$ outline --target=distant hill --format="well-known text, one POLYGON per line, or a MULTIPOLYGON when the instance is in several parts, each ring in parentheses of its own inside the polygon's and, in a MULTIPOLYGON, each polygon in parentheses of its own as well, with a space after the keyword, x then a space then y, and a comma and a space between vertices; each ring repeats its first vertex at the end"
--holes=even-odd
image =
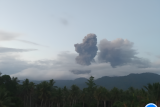
MULTIPOLYGON (((156 82, 160 82, 160 75, 152 73, 144 73, 140 74, 130 74, 126 76, 122 76, 112 77, 106 76, 99 78, 95 80, 96 85, 105 87, 110 90, 111 89, 115 87, 117 87, 117 88, 125 90, 132 86, 132 87, 140 89, 141 88, 143 88, 144 84, 146 87, 148 83, 152 83, 151 84, 156 82)), ((88 81, 87 80, 86 78, 78 78, 74 80, 55 80, 55 86, 57 86, 63 88, 65 85, 68 89, 69 88, 74 84, 80 87, 80 89, 82 89, 88 86, 84 83, 88 81)), ((30 80, 36 84, 38 84, 43 81, 30 80)), ((21 82, 19 83, 22 83, 22 79, 21 82)))

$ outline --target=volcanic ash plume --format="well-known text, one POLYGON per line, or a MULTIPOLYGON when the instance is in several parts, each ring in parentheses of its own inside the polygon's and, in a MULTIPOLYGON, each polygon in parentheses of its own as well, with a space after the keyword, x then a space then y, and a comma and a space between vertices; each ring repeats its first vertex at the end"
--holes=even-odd
POLYGON ((133 43, 127 40, 126 40, 119 38, 113 41, 109 41, 105 39, 101 40, 99 46, 100 53, 99 51, 98 56, 98 57, 100 61, 108 63, 106 62, 110 62, 111 65, 114 69, 117 66, 121 66, 132 62, 132 58, 133 59, 137 58, 134 56, 137 54, 135 50, 133 48, 132 50, 133 44, 133 43))
POLYGON ((98 49, 96 45, 97 45, 97 36, 94 34, 88 34, 88 35, 84 37, 83 42, 83 43, 73 45, 75 46, 75 50, 78 54, 79 52, 79 56, 76 57, 76 62, 81 65, 90 65, 93 60, 94 62, 94 57, 96 56, 98 49))

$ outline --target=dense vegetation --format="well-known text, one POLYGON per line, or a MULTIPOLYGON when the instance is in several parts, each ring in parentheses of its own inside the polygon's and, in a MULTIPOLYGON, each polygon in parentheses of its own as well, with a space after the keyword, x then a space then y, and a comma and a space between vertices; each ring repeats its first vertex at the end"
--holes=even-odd
POLYGON ((158 105, 160 105, 160 84, 158 83, 148 84, 148 86, 144 86, 144 88, 140 89, 135 89, 132 87, 125 91, 121 89, 119 89, 115 87, 113 89, 109 90, 104 87, 100 86, 98 87, 94 82, 94 77, 91 76, 86 82, 86 83, 88 87, 87 87, 82 90, 77 86, 76 85, 72 85, 68 90, 66 86, 63 88, 61 88, 54 86, 55 82, 53 79, 48 82, 44 81, 39 84, 33 84, 35 83, 29 81, 29 79, 24 79, 23 84, 19 84, 19 81, 17 77, 12 78, 8 75, 1 75, 0 73, 0 107, 144 107, 148 103, 154 103, 158 105))

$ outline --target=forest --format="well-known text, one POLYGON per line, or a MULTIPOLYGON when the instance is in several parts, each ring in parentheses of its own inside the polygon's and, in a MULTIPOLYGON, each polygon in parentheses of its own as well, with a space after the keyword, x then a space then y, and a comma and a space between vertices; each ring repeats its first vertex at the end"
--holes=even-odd
POLYGON ((34 83, 29 81, 29 79, 25 79, 22 84, 19 84, 19 81, 17 77, 12 77, 12 78, 8 75, 2 75, 2 73, 0 73, 0 107, 145 107, 146 104, 151 103, 155 103, 158 107, 160 104, 160 86, 159 82, 151 84, 149 82, 148 85, 141 89, 136 89, 133 87, 128 88, 128 90, 125 90, 119 89, 115 87, 113 89, 109 90, 104 87, 100 86, 97 86, 94 81, 94 77, 92 76, 86 81, 87 87, 82 90, 75 84, 74 84, 69 88, 68 89, 65 85, 62 89, 54 85, 55 83, 56 82, 52 79, 48 81, 50 82, 45 81, 41 82, 42 83, 36 84, 34 83))

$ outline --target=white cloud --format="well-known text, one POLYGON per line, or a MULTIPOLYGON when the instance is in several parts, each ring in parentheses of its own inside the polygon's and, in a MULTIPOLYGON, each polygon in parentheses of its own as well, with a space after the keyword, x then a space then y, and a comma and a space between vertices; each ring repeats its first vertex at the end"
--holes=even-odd
POLYGON ((49 47, 47 46, 42 45, 29 41, 23 40, 15 39, 18 41, 29 44, 34 45, 46 47, 49 47))
POLYGON ((13 40, 18 37, 22 35, 23 34, 18 33, 8 32, 9 31, 0 30, 0 41, 6 41, 13 40))
MULTIPOLYGON (((93 63, 89 66, 82 66, 78 64, 75 63, 75 58, 77 55, 73 53, 65 52, 63 52, 58 55, 57 59, 43 60, 35 61, 34 63, 30 64, 28 64, 24 61, 23 69, 19 70, 17 70, 17 72, 12 74, 11 76, 14 76, 20 78, 18 79, 23 79, 28 78, 34 80, 45 80, 54 79, 56 80, 61 79, 65 80, 66 79, 75 79, 81 77, 89 78, 91 75, 95 77, 95 79, 105 76, 123 76, 127 75, 131 73, 141 73, 148 72, 159 73, 160 69, 160 67, 155 67, 155 66, 154 62, 151 67, 147 68, 138 68, 137 66, 131 65, 125 65, 120 67, 114 68, 111 67, 109 63, 93 63), (78 75, 71 72, 69 71, 72 70, 91 70, 91 73, 87 74, 80 74, 78 75)), ((23 65, 18 65, 18 62, 17 65, 15 63, 15 68, 16 70, 18 66, 22 66, 23 65)), ((9 65, 8 67, 10 67, 9 65)), ((160 63, 159 64, 160 66, 160 63)))

